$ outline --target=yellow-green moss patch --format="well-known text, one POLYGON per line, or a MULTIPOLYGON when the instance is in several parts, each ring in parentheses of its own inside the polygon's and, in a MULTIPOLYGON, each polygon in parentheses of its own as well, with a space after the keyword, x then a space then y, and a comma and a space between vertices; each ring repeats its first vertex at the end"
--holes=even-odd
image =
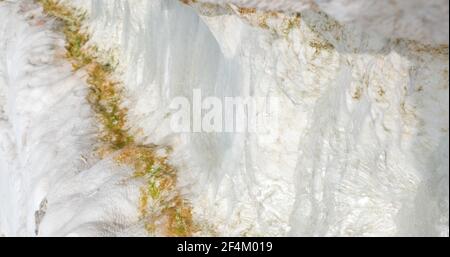
POLYGON ((191 236, 195 230, 192 220, 191 208, 183 198, 176 187, 177 180, 176 171, 167 161, 167 157, 163 157, 157 154, 154 146, 144 146, 137 144, 127 128, 127 109, 122 106, 123 87, 121 82, 114 79, 113 74, 116 66, 113 61, 100 61, 98 46, 88 46, 90 36, 83 27, 86 17, 86 13, 55 0, 36 0, 43 8, 45 14, 57 20, 66 41, 66 52, 65 56, 71 63, 74 70, 83 69, 88 73, 86 81, 89 86, 89 92, 87 99, 102 126, 99 135, 101 146, 99 150, 101 157, 113 152, 120 151, 116 161, 121 165, 128 165, 134 168, 134 177, 145 181, 145 185, 141 189, 139 211, 148 231, 171 236, 191 236))

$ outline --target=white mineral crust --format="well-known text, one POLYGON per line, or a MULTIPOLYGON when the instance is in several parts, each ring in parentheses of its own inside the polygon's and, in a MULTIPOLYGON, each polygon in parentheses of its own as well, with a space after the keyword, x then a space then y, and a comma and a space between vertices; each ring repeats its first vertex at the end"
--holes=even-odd
MULTIPOLYGON (((125 85, 129 123, 141 143, 171 145, 174 150, 169 160, 178 170, 178 186, 192 206, 194 219, 202 228, 198 235, 249 236, 449 236, 449 113, 448 0, 402 0, 390 1, 368 0, 263 1, 233 0, 200 1, 190 6, 175 0, 65 0, 64 2, 87 11, 89 18, 86 27, 92 35, 91 43, 113 52, 119 60, 118 77, 125 85), (201 89, 204 96, 277 97, 280 101, 279 130, 269 134, 247 133, 173 133, 170 128, 170 102, 177 96, 192 97, 193 89, 201 89), (257 8, 256 14, 241 14, 238 7, 257 8), (276 16, 265 17, 269 11, 278 11, 276 16)), ((73 74, 69 63, 54 57, 63 54, 64 37, 53 31, 51 22, 29 22, 28 15, 44 18, 40 9, 27 0, 0 2, 0 236, 28 236, 145 235, 138 213, 139 183, 127 181, 133 170, 117 165, 109 159, 99 161, 92 155, 95 138, 95 119, 85 99, 87 88, 81 71, 73 74)))

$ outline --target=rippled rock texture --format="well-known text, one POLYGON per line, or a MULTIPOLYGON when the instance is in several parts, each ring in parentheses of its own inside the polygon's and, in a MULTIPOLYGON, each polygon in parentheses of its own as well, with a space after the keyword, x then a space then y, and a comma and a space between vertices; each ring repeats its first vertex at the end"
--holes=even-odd
MULTIPOLYGON (((449 198, 449 117, 448 1, 416 0, 378 1, 346 0, 218 1, 168 0, 75 0, 61 2, 87 12, 83 28, 90 36, 87 43, 117 61, 113 77, 123 85, 123 100, 119 106, 127 111, 127 127, 138 145, 166 146, 171 149, 162 154, 176 171, 176 190, 189 205, 194 229, 192 235, 252 236, 448 236, 449 198), (268 133, 175 133, 169 126, 174 113, 169 104, 177 97, 192 99, 194 89, 201 89, 202 96, 279 98, 278 130, 268 133)), ((0 14, 6 21, 0 25, 0 208, 0 233, 6 235, 165 235, 163 230, 151 230, 142 216, 142 189, 146 182, 133 177, 133 169, 116 162, 120 151, 110 153, 101 160, 96 154, 98 122, 87 101, 86 71, 82 69, 74 73, 64 56, 64 38, 51 18, 45 16, 39 6, 31 1, 0 1, 0 14)), ((259 111, 263 115, 269 106, 263 105, 259 111)))

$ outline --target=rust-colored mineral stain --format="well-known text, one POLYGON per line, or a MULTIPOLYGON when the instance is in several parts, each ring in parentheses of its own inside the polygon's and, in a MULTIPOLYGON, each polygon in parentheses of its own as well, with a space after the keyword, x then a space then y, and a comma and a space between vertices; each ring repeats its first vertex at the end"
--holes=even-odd
MULTIPOLYGON (((149 233, 159 232, 167 236, 192 236, 194 228, 191 208, 176 188, 177 176, 176 170, 168 163, 167 158, 157 154, 154 146, 143 146, 137 144, 127 128, 127 109, 121 107, 123 91, 122 83, 112 78, 116 66, 113 61, 103 61, 98 58, 98 48, 94 46, 86 46, 91 36, 82 28, 86 15, 79 10, 63 4, 56 0, 36 0, 43 8, 45 14, 57 20, 61 26, 61 31, 64 35, 66 40, 66 52, 65 56, 72 64, 74 70, 83 69, 87 71, 87 81, 90 91, 87 98, 101 125, 99 137, 102 144, 99 148, 100 158, 119 150, 119 155, 114 159, 121 165, 131 166, 135 170, 134 178, 144 179, 145 184, 140 190, 139 212, 149 233)), ((183 0, 183 2, 196 2, 193 0, 183 0)))
POLYGON ((256 13, 256 9, 254 8, 248 8, 242 7, 238 7, 238 10, 241 15, 245 15, 252 14, 256 13))

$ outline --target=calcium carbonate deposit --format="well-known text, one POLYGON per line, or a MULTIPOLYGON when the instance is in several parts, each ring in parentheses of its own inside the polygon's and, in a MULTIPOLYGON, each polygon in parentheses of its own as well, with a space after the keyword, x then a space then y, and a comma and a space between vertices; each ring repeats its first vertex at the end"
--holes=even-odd
POLYGON ((449 4, 447 0, 91 0, 0 0, 0 236, 449 236, 449 4), (208 108, 195 109, 197 92, 213 106, 229 99, 262 98, 256 109, 256 116, 267 117, 268 132, 201 130, 174 131, 172 122, 179 113, 172 107, 176 99, 189 99, 188 115, 201 118, 208 108), (270 103, 270 99, 277 99, 277 109, 270 103))

